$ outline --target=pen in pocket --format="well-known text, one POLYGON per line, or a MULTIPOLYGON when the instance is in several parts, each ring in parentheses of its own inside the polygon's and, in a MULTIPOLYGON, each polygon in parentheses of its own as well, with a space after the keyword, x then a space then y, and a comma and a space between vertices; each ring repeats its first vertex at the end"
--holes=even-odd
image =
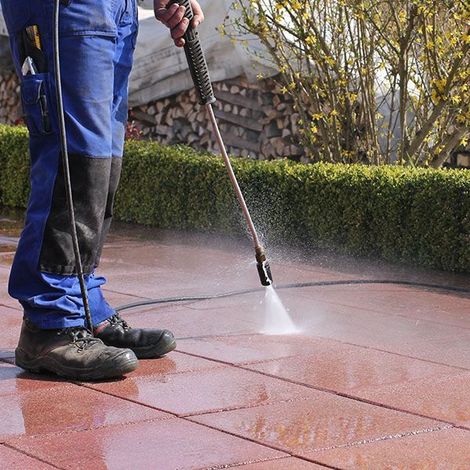
POLYGON ((25 28, 26 33, 28 37, 32 44, 34 44, 37 49, 42 50, 41 37, 40 39, 39 28, 37 25, 32 25, 25 28))

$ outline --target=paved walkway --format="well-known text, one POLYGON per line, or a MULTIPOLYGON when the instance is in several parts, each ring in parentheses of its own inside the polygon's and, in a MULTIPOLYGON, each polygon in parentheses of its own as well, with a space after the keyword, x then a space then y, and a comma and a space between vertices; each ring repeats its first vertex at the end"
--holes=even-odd
MULTIPOLYGON (((22 312, 6 293, 6 282, 18 232, 17 224, 5 217, 0 219, 0 468, 5 469, 135 469, 240 468, 246 470, 274 470, 335 468, 362 469, 470 469, 470 295, 441 289, 392 284, 345 284, 277 289, 302 334, 286 336, 267 336, 260 333, 266 325, 262 291, 216 299, 178 302, 135 308, 122 315, 134 326, 170 327, 179 338, 177 350, 163 359, 142 361, 138 370, 119 382, 75 383, 27 374, 12 364, 22 312)), ((109 279, 106 290, 110 302, 116 306, 152 298, 182 297, 253 288, 259 285, 249 243, 203 236, 186 238, 170 232, 151 232, 122 226, 115 231, 105 249, 101 270, 109 279)), ((272 269, 278 285, 304 282, 393 279, 470 288, 469 277, 381 266, 369 263, 325 258, 306 260, 291 253, 271 252, 272 269)))

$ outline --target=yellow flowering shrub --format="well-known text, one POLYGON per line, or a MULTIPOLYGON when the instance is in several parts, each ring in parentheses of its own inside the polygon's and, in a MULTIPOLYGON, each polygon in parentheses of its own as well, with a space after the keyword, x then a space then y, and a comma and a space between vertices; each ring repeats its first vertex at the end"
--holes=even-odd
POLYGON ((312 159, 339 162, 398 163, 439 167, 446 161, 451 153, 467 142, 470 134, 470 103, 469 96, 470 74, 470 10, 468 1, 429 0, 234 0, 236 15, 230 14, 223 28, 224 32, 239 41, 246 35, 255 35, 264 47, 265 57, 279 73, 280 88, 292 98, 300 118, 298 140, 310 149, 312 159), (323 149, 318 151, 319 141, 323 149))

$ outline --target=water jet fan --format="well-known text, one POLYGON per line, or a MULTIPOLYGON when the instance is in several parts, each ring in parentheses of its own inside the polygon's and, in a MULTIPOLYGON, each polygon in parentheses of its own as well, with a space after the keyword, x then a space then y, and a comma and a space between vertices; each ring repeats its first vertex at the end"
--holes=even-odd
POLYGON ((200 104, 205 106, 207 112, 221 153, 230 179, 253 240, 257 265, 257 268, 262 286, 268 286, 272 285, 273 281, 270 268, 264 248, 260 241, 242 192, 240 188, 225 147, 213 110, 212 105, 216 100, 209 75, 208 69, 197 31, 191 27, 191 22, 194 16, 191 5, 190 0, 172 0, 169 4, 177 3, 185 8, 185 16, 189 21, 189 26, 184 36, 185 43, 184 49, 191 75, 200 100, 200 104))

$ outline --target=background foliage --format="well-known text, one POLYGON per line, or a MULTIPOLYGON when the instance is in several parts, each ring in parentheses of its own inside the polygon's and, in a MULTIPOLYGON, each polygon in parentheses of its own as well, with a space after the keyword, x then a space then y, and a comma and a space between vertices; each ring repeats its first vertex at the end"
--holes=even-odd
POLYGON ((440 167, 454 150, 467 145, 470 132, 470 9, 468 0, 321 0, 236 0, 222 32, 244 43, 252 53, 269 62, 279 73, 284 92, 291 96, 300 115, 298 139, 309 149, 311 159, 315 161, 382 163, 398 162, 407 164, 440 167), (265 48, 252 47, 249 38, 257 38, 265 48))
MULTIPOLYGON (((284 161, 265 162, 237 159, 232 162, 257 224, 269 244, 273 242, 304 244, 312 249, 326 248, 353 255, 380 257, 387 260, 410 263, 452 271, 470 272, 470 172, 463 170, 442 170, 410 168, 399 166, 369 166, 357 164, 344 165, 321 163, 305 165, 284 161)), ((196 152, 187 147, 170 147, 151 142, 130 140, 126 144, 123 172, 116 202, 115 216, 121 220, 164 228, 191 229, 231 234, 244 232, 244 226, 222 160, 213 156, 196 152)), ((0 126, 0 206, 25 207, 27 202, 28 182, 27 132, 24 128, 0 126)))

